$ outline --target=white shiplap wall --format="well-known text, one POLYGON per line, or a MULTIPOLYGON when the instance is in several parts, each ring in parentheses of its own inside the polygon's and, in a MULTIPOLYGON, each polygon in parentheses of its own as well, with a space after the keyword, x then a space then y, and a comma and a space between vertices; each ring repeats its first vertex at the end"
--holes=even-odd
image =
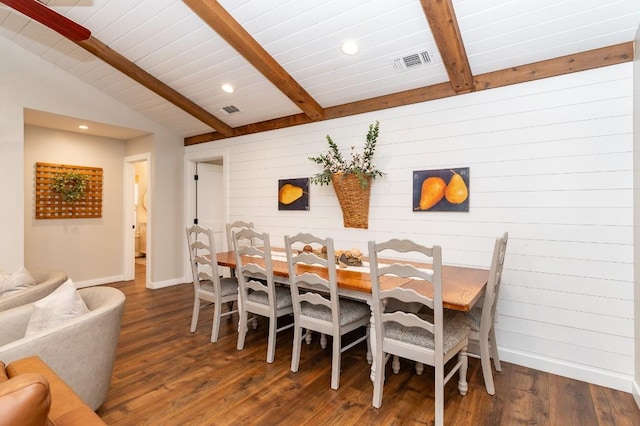
MULTIPOLYGON (((633 93, 634 113, 633 117, 634 123, 634 146, 640 146, 640 27, 635 34, 634 47, 633 78, 633 93)), ((634 148, 634 240, 634 247, 640 247, 640 217, 637 212, 640 211, 640 150, 634 148)), ((640 319, 637 315, 634 319, 634 335, 635 357, 634 362, 635 368, 633 386, 632 392, 637 405, 640 407, 640 319)), ((640 312, 640 289, 635 285, 634 294, 634 312, 640 312)), ((635 249, 634 252, 634 265, 640 261, 640 250, 635 249)), ((635 267, 634 274, 635 282, 640 282, 640 270, 635 267)))
POLYGON ((305 230, 334 237, 338 248, 365 247, 368 239, 409 238, 426 244, 442 244, 445 263, 488 268, 494 238, 507 230, 510 236, 497 321, 499 346, 504 360, 630 392, 633 373, 633 346, 632 64, 625 64, 430 102, 190 147, 185 150, 189 159, 224 150, 227 154, 229 220, 245 219, 253 221, 258 229, 270 232, 273 246, 282 244, 283 235, 305 230), (362 148, 369 123, 380 120, 380 135, 375 160, 386 176, 373 182, 369 230, 345 229, 332 187, 311 186, 310 212, 281 212, 277 211, 277 179, 311 176, 320 168, 306 159, 328 149, 324 136, 329 133, 347 155, 351 144, 362 148), (470 209, 469 213, 415 212, 411 210, 412 170, 470 167, 470 209))

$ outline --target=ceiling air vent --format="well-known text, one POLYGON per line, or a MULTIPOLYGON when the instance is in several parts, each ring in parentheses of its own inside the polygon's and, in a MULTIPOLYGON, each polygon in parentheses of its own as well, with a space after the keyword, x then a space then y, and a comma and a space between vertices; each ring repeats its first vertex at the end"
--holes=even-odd
POLYGON ((222 108, 222 110, 226 112, 227 114, 231 114, 236 113, 240 111, 236 106, 230 105, 222 108))
POLYGON ((417 68, 434 63, 434 54, 430 51, 423 51, 421 52, 415 53, 400 57, 392 59, 391 61, 396 72, 402 72, 417 68))

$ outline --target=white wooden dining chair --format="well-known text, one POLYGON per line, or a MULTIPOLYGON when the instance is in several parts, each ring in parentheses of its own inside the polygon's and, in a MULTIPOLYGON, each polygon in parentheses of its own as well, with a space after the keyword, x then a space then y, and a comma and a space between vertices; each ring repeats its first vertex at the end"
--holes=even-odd
POLYGON ((250 228, 245 228, 238 231, 233 231, 232 236, 235 252, 240 295, 239 300, 239 314, 240 318, 238 332, 237 350, 244 349, 245 340, 248 329, 249 313, 256 315, 267 317, 269 321, 269 332, 267 350, 267 362, 272 363, 275 357, 276 333, 292 327, 293 323, 288 324, 278 328, 278 318, 293 313, 291 293, 288 288, 276 285, 274 281, 269 234, 265 233, 259 233, 250 228), (257 245, 245 244, 246 240, 253 240, 257 245))
POLYGON ((505 232, 502 237, 496 239, 492 258, 490 271, 483 302, 478 304, 466 315, 471 331, 469 337, 469 356, 480 358, 486 390, 488 394, 495 395, 495 389, 491 362, 492 358, 497 371, 501 371, 494 326, 496 308, 500 287, 505 256, 508 237, 508 233, 505 232))
MULTIPOLYGON (((226 230, 227 246, 229 251, 234 251, 233 238, 233 231, 238 231, 244 228, 249 228, 254 229, 254 225, 253 222, 237 221, 226 224, 226 230)), ((230 276, 235 277, 236 275, 234 268, 230 268, 230 276)), ((254 240, 247 240, 245 244, 254 245, 254 240)))
POLYGON ((458 372, 458 388, 461 395, 465 395, 468 388, 466 377, 468 362, 466 351, 468 342, 469 328, 463 315, 453 315, 443 322, 442 281, 442 258, 440 246, 425 247, 408 240, 393 239, 382 243, 369 242, 369 257, 372 288, 375 338, 373 407, 380 408, 382 401, 386 362, 390 356, 395 355, 433 366, 435 370, 435 425, 442 425, 444 420, 444 386, 454 374, 458 372), (425 261, 433 265, 432 270, 419 269, 412 265, 396 262, 391 265, 378 264, 378 254, 387 250, 389 256, 395 258, 405 257, 415 260, 425 261), (412 283, 400 286, 392 286, 393 280, 408 277, 412 283), (433 288, 433 299, 417 291, 422 287, 433 288), (445 364, 456 355, 457 361, 445 376, 445 364), (380 283, 388 279, 383 289, 380 283))
MULTIPOLYGON (((226 225, 227 243, 229 251, 233 250, 234 245, 233 244, 233 231, 238 231, 242 229, 247 228, 254 229, 254 225, 253 222, 235 221, 236 222, 228 223, 226 225)), ((251 239, 246 242, 251 245, 255 245, 251 239)))
POLYGON ((351 300, 339 298, 336 276, 336 268, 333 243, 331 238, 322 239, 306 233, 300 233, 294 236, 285 236, 285 244, 289 273, 290 286, 294 310, 294 336, 291 367, 291 371, 296 373, 299 369, 302 341, 312 330, 332 337, 332 362, 331 389, 338 390, 340 382, 341 353, 367 339, 367 353, 371 353, 368 339, 369 333, 370 310, 367 304, 351 300), (341 336, 364 326, 364 335, 343 346, 341 336), (326 247, 326 260, 313 252, 298 252, 305 244, 317 248, 326 247), (327 279, 315 273, 304 270, 304 265, 316 265, 327 269, 327 279))
POLYGON ((238 311, 233 309, 233 303, 238 300, 238 282, 236 278, 220 277, 216 260, 216 250, 212 230, 195 225, 186 228, 186 233, 192 273, 194 290, 194 304, 190 329, 192 333, 196 331, 200 308, 214 304, 214 313, 211 338, 211 342, 217 342, 219 335, 221 317, 231 315, 238 311), (223 304, 227 304, 228 308, 226 312, 222 312, 223 304), (201 300, 209 302, 201 306, 201 300))

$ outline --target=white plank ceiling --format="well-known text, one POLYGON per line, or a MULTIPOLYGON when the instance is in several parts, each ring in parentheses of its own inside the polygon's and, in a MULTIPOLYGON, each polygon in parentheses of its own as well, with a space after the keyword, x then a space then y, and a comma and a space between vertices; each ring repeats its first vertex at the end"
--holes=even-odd
MULTIPOLYGON (((220 0, 219 4, 324 108, 445 82, 449 79, 419 0, 220 0), (399 73, 393 66, 394 59, 420 52, 429 52, 434 62, 399 73), (339 48, 347 39, 358 40, 359 54, 346 57, 339 48)), ((298 107, 185 4, 178 0, 45 0, 48 7, 89 29, 94 37, 230 126, 236 127, 301 113, 298 107), (233 94, 226 93, 220 88, 223 83, 231 83, 236 89, 233 94), (221 108, 232 105, 240 112, 228 114, 221 108)), ((454 0, 453 5, 472 73, 476 75, 631 41, 640 25, 640 0, 454 0)), ((183 137, 207 133, 213 129, 52 30, 0 3, 0 34, 154 120, 162 123, 183 137)))

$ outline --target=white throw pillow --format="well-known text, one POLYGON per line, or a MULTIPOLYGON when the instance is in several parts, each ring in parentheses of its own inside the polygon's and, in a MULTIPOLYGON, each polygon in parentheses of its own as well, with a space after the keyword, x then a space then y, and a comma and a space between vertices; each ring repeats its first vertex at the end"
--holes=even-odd
POLYGON ((21 291, 30 287, 36 285, 36 281, 27 270, 26 270, 24 266, 14 273, 8 273, 0 271, 0 296, 4 296, 21 291))
POLYGON ((32 315, 26 330, 25 337, 57 326, 88 312, 89 310, 75 287, 71 279, 69 279, 49 295, 33 304, 33 308, 32 315))

